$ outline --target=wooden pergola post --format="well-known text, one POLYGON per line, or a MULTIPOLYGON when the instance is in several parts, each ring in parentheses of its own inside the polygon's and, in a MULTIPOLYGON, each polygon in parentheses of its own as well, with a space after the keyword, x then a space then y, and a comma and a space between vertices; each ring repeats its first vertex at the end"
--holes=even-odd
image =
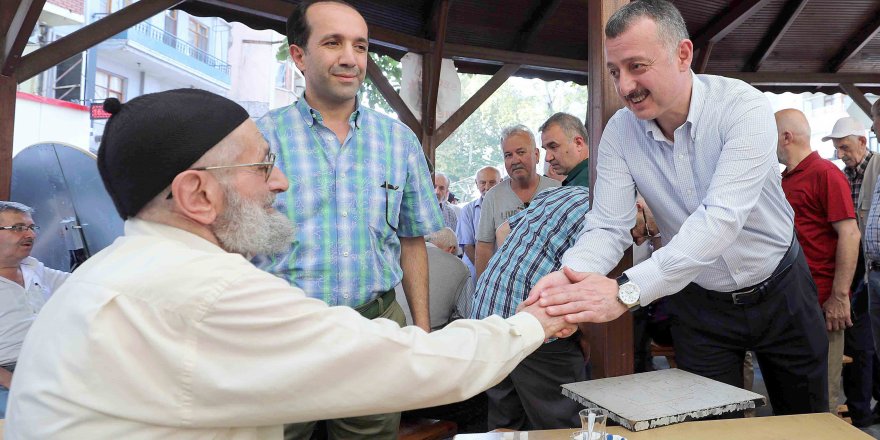
MULTIPOLYGON (((604 127, 613 114, 622 106, 607 68, 604 47, 604 27, 612 13, 630 1, 628 0, 597 0, 589 2, 588 15, 588 54, 589 68, 587 129, 590 139, 590 157, 598 158, 598 147, 604 127)), ((633 373, 633 350, 632 317, 630 313, 626 313, 611 323, 590 325, 590 339, 593 378, 620 376, 633 373)), ((610 274, 615 276, 623 270, 632 266, 632 253, 628 250, 616 269, 610 274)), ((594 190, 597 171, 595 159, 590 164, 591 194, 594 190)))
POLYGON ((7 1, 0 3, 0 47, 0 116, 0 163, 0 200, 8 200, 10 195, 16 95, 18 81, 16 71, 20 61, 21 55, 33 30, 44 4, 46 0, 22 0, 17 2, 7 1))
POLYGON ((0 75, 0 116, 0 158, 0 200, 8 200, 10 195, 12 161, 16 96, 17 83, 14 76, 6 76, 0 75))

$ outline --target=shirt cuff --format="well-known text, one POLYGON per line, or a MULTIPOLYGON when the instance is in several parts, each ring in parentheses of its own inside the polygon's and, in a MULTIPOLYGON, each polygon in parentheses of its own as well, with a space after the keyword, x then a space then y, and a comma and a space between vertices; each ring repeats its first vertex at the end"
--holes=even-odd
POLYGON ((510 332, 513 335, 526 337, 526 343, 532 351, 537 348, 544 341, 545 337, 544 329, 539 320, 533 314, 526 312, 520 312, 506 319, 511 326, 510 332))
POLYGON ((662 297, 676 292, 669 292, 668 284, 664 280, 664 276, 657 262, 654 259, 650 258, 625 271, 624 272, 630 280, 640 288, 640 305, 645 306, 662 297))

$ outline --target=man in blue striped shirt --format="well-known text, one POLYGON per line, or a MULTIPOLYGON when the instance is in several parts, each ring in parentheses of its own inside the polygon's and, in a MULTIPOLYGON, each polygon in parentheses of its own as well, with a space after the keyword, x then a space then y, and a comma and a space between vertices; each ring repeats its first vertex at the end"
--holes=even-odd
POLYGON ((644 0, 629 3, 614 13, 605 27, 607 66, 625 106, 610 119, 600 140, 593 204, 578 242, 563 255, 562 264, 571 268, 548 275, 533 289, 530 299, 538 298, 556 314, 567 314, 568 322, 607 322, 632 309, 669 295, 676 359, 680 368, 736 386, 743 386, 742 364, 746 350, 755 350, 775 414, 827 412, 827 336, 814 285, 802 251, 793 234, 793 212, 783 194, 776 155, 777 132, 770 102, 757 90, 741 81, 692 73, 693 46, 680 12, 666 0, 644 0), (665 245, 648 259, 631 268, 616 280, 604 276, 619 262, 624 250, 632 244, 630 229, 635 222, 636 187, 653 210, 665 245))
MULTIPOLYGON (((564 252, 573 245, 580 233, 589 207, 589 189, 580 185, 543 190, 534 197, 527 208, 513 215, 499 229, 508 228, 510 232, 490 260, 477 285, 471 318, 480 319, 493 315, 504 317, 514 316, 518 306, 541 277, 560 268, 560 260, 564 252)), ((579 426, 578 404, 559 393, 562 384, 587 380, 585 360, 576 336, 546 343, 522 361, 501 383, 487 390, 489 408, 488 429, 504 428, 518 430, 556 429, 579 426)))
MULTIPOLYGON (((365 76, 368 52, 368 27, 362 16, 345 1, 300 2, 286 23, 291 56, 306 78, 306 93, 296 104, 271 111, 257 123, 277 157, 276 165, 290 179, 290 190, 278 196, 276 206, 299 230, 288 252, 255 261, 260 268, 283 278, 313 297, 332 305, 351 306, 368 318, 385 317, 405 326, 405 316, 396 301, 394 287, 402 282, 414 324, 430 332, 427 255, 424 236, 444 226, 424 156, 417 138, 404 124, 357 104, 357 93, 365 76)), ((331 437, 367 437, 375 439, 396 439, 400 413, 327 421, 331 437)), ((286 438, 308 438, 315 423, 287 425, 286 438)))

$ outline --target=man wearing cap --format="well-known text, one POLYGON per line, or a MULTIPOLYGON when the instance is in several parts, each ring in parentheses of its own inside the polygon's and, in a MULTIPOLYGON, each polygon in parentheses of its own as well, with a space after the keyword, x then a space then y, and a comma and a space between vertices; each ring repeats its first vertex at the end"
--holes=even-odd
POLYGON ((367 320, 348 307, 333 307, 304 295, 302 290, 253 266, 244 255, 274 252, 289 243, 293 232, 290 222, 272 207, 276 195, 288 189, 287 179, 274 166, 274 155, 243 107, 223 97, 192 88, 143 95, 125 104, 109 99, 104 108, 113 115, 107 123, 98 156, 98 168, 106 188, 125 224, 125 235, 81 265, 47 303, 32 326, 21 351, 4 432, 5 438, 64 439, 281 439, 283 423, 396 411, 462 400, 497 382, 557 329, 569 334, 573 328, 535 306, 505 320, 495 316, 483 321, 459 320, 432 334, 383 319, 367 320))
MULTIPOLYGON (((871 410, 872 386, 875 356, 874 343, 871 332, 871 320, 868 310, 869 295, 864 280, 866 262, 863 246, 859 246, 859 262, 856 267, 852 289, 852 302, 853 326, 846 330, 844 354, 853 358, 853 362, 843 368, 843 387, 850 416, 855 426, 867 426, 873 424, 874 415, 871 410)), ((851 194, 860 231, 864 232, 868 213, 870 209, 873 191, 880 169, 880 160, 873 159, 874 154, 867 149, 866 130, 856 118, 845 117, 839 119, 834 125, 831 133, 821 139, 825 142, 831 140, 838 156, 845 164, 844 172, 851 187, 851 194)))
MULTIPOLYGON (((402 284, 415 325, 430 332, 427 253, 424 236, 443 227, 443 221, 422 148, 417 138, 403 123, 358 104, 358 91, 366 76, 369 42, 368 27, 362 16, 349 4, 338 0, 299 1, 286 22, 290 56, 306 79, 305 94, 295 104, 271 111, 256 123, 278 158, 278 167, 290 180, 291 190, 278 198, 275 205, 299 229, 296 236, 282 253, 255 260, 257 266, 280 277, 330 305, 355 307, 366 318, 387 317, 405 326, 405 317, 395 298, 395 285, 402 284)), ((387 414, 352 420, 330 421, 331 429, 374 438, 396 438, 400 414, 387 414)), ((290 427, 288 438, 308 437, 314 424, 290 427)))
POLYGON ((38 228, 32 218, 33 209, 23 204, 9 201, 0 201, 0 312, 0 373, 0 419, 5 415, 9 390, 23 341, 30 327, 46 301, 71 274, 45 267, 43 263, 30 255, 34 245, 38 228))

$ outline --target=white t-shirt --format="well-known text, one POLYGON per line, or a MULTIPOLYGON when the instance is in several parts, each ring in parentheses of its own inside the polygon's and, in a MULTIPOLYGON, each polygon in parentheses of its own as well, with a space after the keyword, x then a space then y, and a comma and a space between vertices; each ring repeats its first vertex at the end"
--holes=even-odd
POLYGON ((0 365, 8 365, 16 362, 24 339, 37 315, 52 294, 71 274, 45 267, 41 262, 32 257, 26 257, 20 265, 24 280, 24 287, 11 280, 0 276, 0 365))

